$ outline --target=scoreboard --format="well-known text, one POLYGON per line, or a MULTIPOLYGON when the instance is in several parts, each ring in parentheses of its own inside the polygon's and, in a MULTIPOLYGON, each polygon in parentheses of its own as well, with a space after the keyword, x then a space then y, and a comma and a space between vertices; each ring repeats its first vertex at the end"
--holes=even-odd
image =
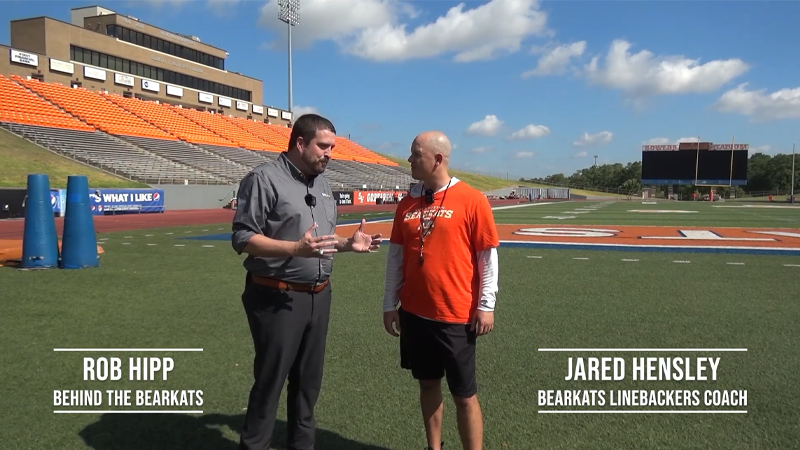
POLYGON ((710 185, 715 186, 746 185, 747 181, 748 149, 749 144, 714 144, 706 142, 694 142, 669 145, 643 145, 642 150, 642 184, 659 185, 710 185))

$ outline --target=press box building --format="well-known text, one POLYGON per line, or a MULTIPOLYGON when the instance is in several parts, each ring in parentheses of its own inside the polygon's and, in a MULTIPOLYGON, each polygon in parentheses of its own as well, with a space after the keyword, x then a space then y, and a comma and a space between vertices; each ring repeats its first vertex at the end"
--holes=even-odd
POLYGON ((146 24, 131 16, 120 14, 100 6, 71 9, 71 24, 48 17, 37 17, 10 21, 10 46, 0 45, 6 49, 8 57, 0 59, 0 74, 36 78, 45 82, 83 87, 95 91, 103 90, 129 97, 133 97, 257 120, 275 124, 291 124, 291 112, 263 105, 263 84, 261 80, 225 69, 228 52, 203 42, 197 37, 183 35, 146 24))

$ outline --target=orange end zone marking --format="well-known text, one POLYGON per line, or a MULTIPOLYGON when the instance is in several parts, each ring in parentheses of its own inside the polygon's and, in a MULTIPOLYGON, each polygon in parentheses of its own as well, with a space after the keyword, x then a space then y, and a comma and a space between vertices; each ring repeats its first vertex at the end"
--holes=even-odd
MULTIPOLYGON (((535 247, 577 248, 585 246, 601 249, 623 248, 633 250, 683 250, 688 252, 704 250, 713 250, 730 251, 739 250, 743 253, 752 253, 758 250, 762 253, 800 254, 800 230, 765 228, 754 228, 651 226, 641 227, 623 226, 513 225, 497 224, 501 242, 507 246, 535 247)), ((388 242, 392 227, 392 222, 367 223, 364 231, 369 234, 381 233, 384 240, 388 242)), ((338 226, 337 234, 349 236, 357 228, 358 224, 338 226)))

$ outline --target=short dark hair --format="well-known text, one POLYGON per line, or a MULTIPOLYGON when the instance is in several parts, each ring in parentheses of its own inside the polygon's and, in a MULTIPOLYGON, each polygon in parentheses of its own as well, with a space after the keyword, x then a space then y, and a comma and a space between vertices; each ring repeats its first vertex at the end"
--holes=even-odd
POLYGON ((320 130, 328 130, 335 134, 336 134, 336 130, 331 121, 319 115, 310 113, 300 116, 292 126, 292 130, 289 141, 288 148, 290 151, 296 147, 298 137, 302 137, 306 144, 316 136, 316 132, 320 130))

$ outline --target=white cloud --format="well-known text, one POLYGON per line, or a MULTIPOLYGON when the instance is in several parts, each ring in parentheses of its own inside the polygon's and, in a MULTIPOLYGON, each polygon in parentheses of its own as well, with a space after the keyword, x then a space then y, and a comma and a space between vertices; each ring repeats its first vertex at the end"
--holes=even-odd
POLYGON ((603 131, 598 133, 590 135, 587 131, 576 141, 572 144, 576 147, 587 147, 607 144, 607 143, 611 141, 613 137, 613 133, 609 131, 603 131))
POLYGON ((242 0, 208 0, 208 5, 211 10, 216 14, 220 16, 231 16, 234 12, 234 7, 242 0))
POLYGON ((586 41, 581 41, 570 44, 565 44, 553 47, 552 45, 543 47, 535 47, 531 53, 542 54, 536 68, 523 73, 521 78, 528 78, 532 76, 561 75, 566 71, 572 58, 582 56, 586 48, 586 41))
POLYGON ((157 8, 164 6, 170 6, 174 8, 177 8, 193 1, 191 0, 143 0, 140 2, 157 8))
POLYGON ((771 150, 771 145, 760 145, 762 146, 754 147, 749 149, 751 153, 751 154, 760 153, 769 153, 771 150))
POLYGON ((305 114, 320 114, 318 109, 313 106, 305 106, 295 105, 293 108, 293 114, 295 118, 298 118, 305 114))
POLYGON ((482 154, 490 152, 494 151, 493 150, 493 148, 489 147, 477 147, 470 150, 470 153, 477 154, 482 154))
POLYGON ((653 138, 646 141, 642 142, 643 145, 665 145, 670 143, 670 142, 669 138, 661 137, 656 137, 658 138, 653 138))
MULTIPOLYGON (((412 59, 427 58, 454 53, 454 61, 467 62, 490 59, 505 53, 518 52, 523 40, 531 36, 541 36, 550 34, 546 27, 547 14, 538 10, 538 0, 494 0, 471 9, 461 3, 449 9, 447 13, 433 21, 413 27, 403 20, 417 18, 420 14, 410 3, 399 0, 304 0, 299 15, 300 25, 293 29, 293 42, 303 48, 318 40, 331 40, 337 43, 343 51, 373 61, 403 61, 412 59)), ((286 25, 278 20, 277 0, 268 0, 261 12, 260 25, 277 33, 283 42, 286 25)))
MULTIPOLYGON (((393 22, 408 10, 399 6, 398 2, 391 0, 303 0, 299 12, 299 25, 294 27, 292 31, 292 45, 300 49, 309 47, 314 41, 332 40, 337 42, 362 30, 393 22)), ((279 9, 277 0, 268 0, 261 10, 258 25, 277 34, 278 39, 270 44, 280 49, 285 49, 286 35, 286 24, 278 19, 279 9)))
POLYGON ((783 119, 793 119, 800 118, 800 87, 791 89, 786 88, 770 93, 764 89, 758 90, 746 90, 747 83, 743 83, 723 94, 713 107, 722 112, 735 113, 750 116, 753 121, 763 121, 783 119))
POLYGON ((698 142, 698 137, 683 137, 677 140, 672 140, 666 137, 658 137, 650 139, 641 143, 644 145, 665 145, 672 144, 676 145, 682 142, 698 142))
POLYGON ((523 128, 511 134, 507 139, 512 140, 533 139, 538 138, 551 134, 549 128, 543 125, 529 124, 523 128))
POLYGON ((530 158, 535 157, 536 153, 528 151, 520 151, 515 154, 516 159, 517 158, 530 158))
POLYGON ((623 91, 631 97, 641 97, 671 94, 706 93, 716 91, 729 82, 743 74, 749 69, 749 65, 739 59, 713 60, 700 65, 700 59, 690 59, 683 56, 657 56, 645 49, 633 55, 629 51, 632 45, 623 39, 613 41, 605 58, 605 66, 601 68, 599 63, 600 57, 595 56, 585 68, 585 75, 590 82, 623 91))
POLYGON ((574 155, 575 158, 582 158, 588 156, 588 154, 585 150, 574 155))
MULTIPOLYGON (((230 16, 233 11, 232 7, 242 0, 206 0, 206 6, 215 14, 219 16, 230 16)), ((167 6, 171 6, 177 9, 181 9, 185 4, 198 3, 192 0, 139 0, 135 6, 141 6, 142 2, 155 8, 159 8, 167 6)))
POLYGON ((244 0, 207 0, 205 5, 210 8, 216 10, 220 12, 224 12, 230 8, 234 7, 244 0))
POLYGON ((480 121, 472 123, 465 132, 469 135, 494 136, 501 127, 503 123, 502 121, 498 119, 496 115, 487 115, 480 121))

